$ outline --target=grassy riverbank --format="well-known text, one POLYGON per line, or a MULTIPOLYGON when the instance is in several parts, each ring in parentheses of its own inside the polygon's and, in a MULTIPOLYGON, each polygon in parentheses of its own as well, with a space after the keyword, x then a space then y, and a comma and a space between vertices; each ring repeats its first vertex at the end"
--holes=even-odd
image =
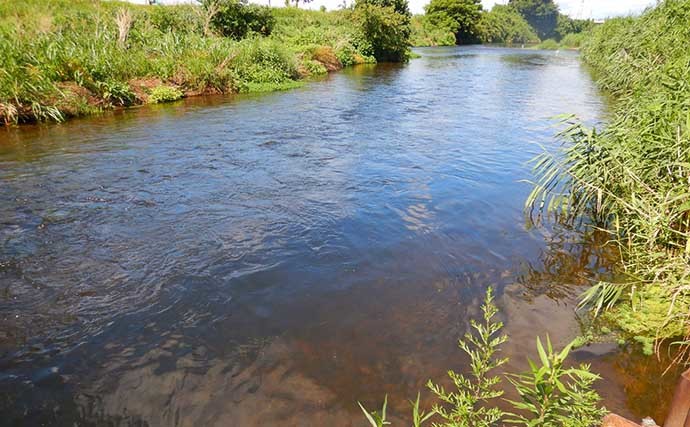
POLYGON ((538 160, 536 171, 541 178, 528 204, 557 214, 559 220, 605 230, 620 254, 621 268, 609 282, 596 284, 586 295, 585 303, 606 320, 615 324, 629 337, 643 344, 646 352, 651 352, 655 344, 666 338, 679 339, 678 344, 687 344, 690 327, 690 102, 690 25, 690 0, 667 0, 640 17, 615 19, 598 28, 584 43, 582 59, 593 68, 598 84, 615 99, 609 122, 601 132, 586 128, 575 122, 563 135, 566 142, 563 158, 545 155, 538 160))
MULTIPOLYGON (((0 49, 3 53, 0 64, 0 122, 7 124, 47 120, 54 120, 143 103, 168 101, 199 94, 278 90, 297 86, 305 78, 359 63, 376 61, 376 55, 394 50, 399 57, 385 59, 404 59, 408 40, 395 39, 391 23, 382 19, 399 16, 391 9, 359 2, 357 9, 332 12, 305 11, 294 8, 272 9, 225 0, 209 1, 206 6, 140 6, 114 1, 66 0, 0 0, 0 49), (381 35, 389 37, 381 50, 381 35)), ((393 22, 401 28, 405 28, 405 22, 393 22)))

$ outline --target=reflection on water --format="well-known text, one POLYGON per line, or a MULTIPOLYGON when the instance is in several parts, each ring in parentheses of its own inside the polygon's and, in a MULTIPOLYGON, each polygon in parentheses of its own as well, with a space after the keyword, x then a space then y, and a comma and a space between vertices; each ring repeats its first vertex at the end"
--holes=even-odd
MULTIPOLYGON (((549 333, 560 345, 580 332, 573 312, 574 298, 585 283, 608 274, 606 255, 598 241, 584 241, 566 230, 526 229, 521 207, 530 187, 517 181, 530 176, 527 161, 553 140, 552 115, 574 112, 592 124, 601 116, 601 102, 574 54, 483 48, 422 49, 422 58, 404 66, 357 67, 295 91, 257 96, 211 97, 76 120, 63 125, 28 127, 2 132, 0 143, 0 406, 5 424, 234 425, 361 425, 356 399, 374 407, 388 393, 394 411, 407 414, 407 401, 429 378, 442 379, 448 367, 463 371, 468 364, 456 347, 488 286, 496 287, 511 343, 506 348, 513 369, 523 369, 537 333, 549 333)), ((638 417, 655 408, 653 400, 672 387, 643 366, 657 366, 617 348, 597 346, 578 351, 576 356, 605 374, 600 388, 610 409, 638 417)))

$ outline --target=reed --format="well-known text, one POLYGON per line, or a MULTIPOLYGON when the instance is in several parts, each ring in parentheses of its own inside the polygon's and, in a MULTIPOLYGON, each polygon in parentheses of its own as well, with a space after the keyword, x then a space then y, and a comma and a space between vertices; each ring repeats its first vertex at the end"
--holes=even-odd
POLYGON ((614 281, 597 284, 584 294, 583 305, 594 308, 593 314, 605 316, 633 339, 644 344, 648 353, 664 339, 686 338, 675 341, 685 350, 690 330, 690 51, 686 48, 690 42, 690 0, 666 0, 640 17, 615 19, 596 29, 583 45, 583 58, 592 68, 598 84, 615 99, 608 124, 602 131, 588 128, 572 118, 566 119, 567 127, 560 135, 565 146, 557 153, 546 152, 535 160, 535 173, 538 178, 527 204, 529 210, 553 214, 558 220, 573 223, 585 228, 605 230, 610 236, 610 245, 616 246, 621 262, 614 281))

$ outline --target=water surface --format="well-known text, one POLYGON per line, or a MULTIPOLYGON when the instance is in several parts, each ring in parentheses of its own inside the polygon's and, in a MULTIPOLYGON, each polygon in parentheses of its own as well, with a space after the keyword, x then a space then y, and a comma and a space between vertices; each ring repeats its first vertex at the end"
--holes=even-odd
MULTIPOLYGON (((407 403, 429 378, 442 379, 447 369, 467 370, 467 361, 456 347, 488 286, 495 287, 511 342, 505 349, 513 369, 524 369, 536 335, 549 333, 560 346, 580 333, 573 302, 583 286, 608 270, 599 248, 564 230, 526 228, 522 207, 529 190, 529 160, 545 146, 555 148, 553 115, 573 112, 592 124, 602 119, 603 104, 576 54, 491 48, 420 49, 422 57, 407 65, 352 68, 294 91, 256 96, 197 98, 173 105, 143 108, 51 125, 1 131, 0 137, 0 425, 220 425, 363 426, 356 400, 375 406, 388 394, 394 412, 407 414, 407 403)), ((577 351, 575 359, 591 363, 605 378, 599 386, 609 408, 630 416, 658 415, 657 401, 673 384, 655 374, 656 362, 601 344, 577 351)))

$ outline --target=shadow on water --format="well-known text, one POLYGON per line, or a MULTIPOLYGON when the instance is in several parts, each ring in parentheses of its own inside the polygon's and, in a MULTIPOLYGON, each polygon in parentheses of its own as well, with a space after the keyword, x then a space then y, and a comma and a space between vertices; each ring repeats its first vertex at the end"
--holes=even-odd
MULTIPOLYGON (((551 117, 567 110, 596 123, 603 109, 595 89, 574 56, 490 48, 421 49, 422 58, 405 65, 358 66, 296 91, 255 96, 194 98, 178 104, 120 112, 54 126, 37 126, 6 131, 0 138, 0 378, 0 424, 101 425, 361 425, 357 399, 374 408, 387 393, 394 412, 408 414, 407 402, 430 378, 443 379, 448 368, 464 371, 468 364, 456 347, 488 286, 495 287, 511 342, 506 348, 512 370, 523 369, 537 333, 549 333, 560 346, 580 333, 574 309, 576 295, 590 282, 609 273, 606 251, 597 240, 584 240, 567 229, 525 229, 522 206, 530 188, 517 181, 529 175, 527 161, 554 138, 551 117), (516 68, 509 56, 525 56, 516 68)), ((598 345, 579 350, 575 356, 605 375, 600 387, 610 409, 635 417, 655 413, 657 399, 670 391, 672 380, 659 379, 657 362, 623 349, 598 345)))

